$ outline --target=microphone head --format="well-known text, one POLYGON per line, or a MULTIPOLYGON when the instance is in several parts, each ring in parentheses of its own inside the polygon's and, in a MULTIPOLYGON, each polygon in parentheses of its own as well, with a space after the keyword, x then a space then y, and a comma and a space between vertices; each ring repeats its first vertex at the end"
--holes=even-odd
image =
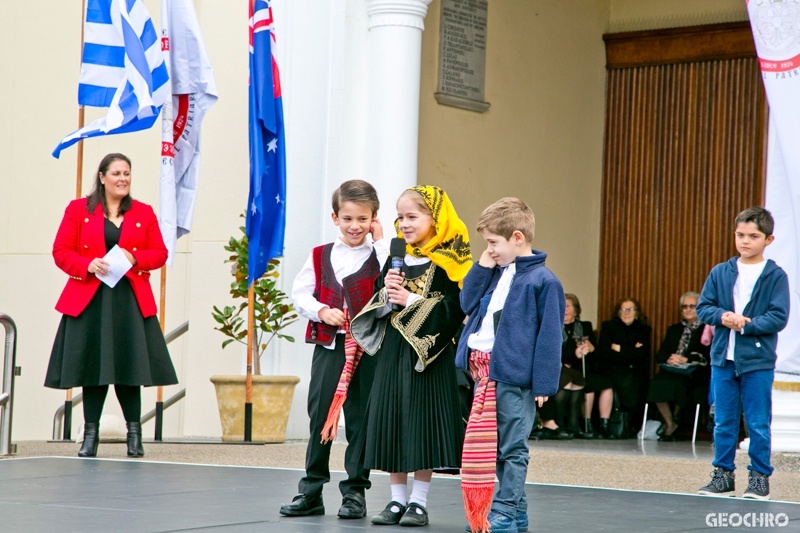
POLYGON ((406 253, 406 241, 401 238, 392 238, 390 245, 390 257, 405 257, 406 253))

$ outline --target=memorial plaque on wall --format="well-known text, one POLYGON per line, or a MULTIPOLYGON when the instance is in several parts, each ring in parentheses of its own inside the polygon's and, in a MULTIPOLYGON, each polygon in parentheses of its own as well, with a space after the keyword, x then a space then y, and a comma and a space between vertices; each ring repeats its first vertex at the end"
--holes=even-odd
POLYGON ((438 91, 435 95, 438 103, 482 112, 489 108, 490 104, 484 101, 487 24, 487 0, 442 0, 441 4, 438 91))

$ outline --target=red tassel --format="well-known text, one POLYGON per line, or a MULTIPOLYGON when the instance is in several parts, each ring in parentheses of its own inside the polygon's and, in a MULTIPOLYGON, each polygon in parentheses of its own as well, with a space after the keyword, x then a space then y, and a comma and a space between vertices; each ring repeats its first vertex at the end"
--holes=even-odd
POLYGON ((462 485, 462 489, 467 520, 473 533, 489 533, 489 524, 487 518, 491 506, 493 493, 494 484, 486 486, 472 486, 466 487, 462 485))
POLYGON ((337 393, 332 401, 326 421, 321 434, 322 438, 321 442, 324 444, 335 439, 337 434, 340 415, 341 410, 346 398, 346 394, 339 394, 337 393))

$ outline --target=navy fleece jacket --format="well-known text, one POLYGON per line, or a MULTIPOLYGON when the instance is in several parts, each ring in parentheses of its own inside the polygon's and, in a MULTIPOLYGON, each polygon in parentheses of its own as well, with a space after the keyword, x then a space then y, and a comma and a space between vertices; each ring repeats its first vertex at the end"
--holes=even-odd
MULTIPOLYGON (((778 332, 784 329, 788 320, 790 304, 790 295, 787 275, 773 260, 767 260, 764 270, 756 282, 750 301, 743 310, 743 315, 751 319, 740 332, 735 333, 734 361, 736 374, 775 368, 778 332)), ((721 315, 729 311, 734 312, 733 290, 738 276, 737 258, 736 257, 715 266, 706 281, 696 310, 698 318, 704 323, 716 327, 711 348, 711 365, 720 367, 725 365, 729 341, 730 329, 722 325, 721 315)))
MULTIPOLYGON (((546 253, 533 250, 534 256, 518 257, 516 261, 516 272, 500 316, 490 362, 489 379, 531 389, 534 396, 552 396, 557 392, 561 366, 562 331, 566 302, 561 283, 551 271, 545 267, 546 253)), ((479 330, 495 288, 501 276, 500 267, 486 268, 475 262, 464 280, 460 296, 462 309, 469 317, 458 346, 455 364, 462 369, 468 369, 469 350, 468 337, 479 330)))

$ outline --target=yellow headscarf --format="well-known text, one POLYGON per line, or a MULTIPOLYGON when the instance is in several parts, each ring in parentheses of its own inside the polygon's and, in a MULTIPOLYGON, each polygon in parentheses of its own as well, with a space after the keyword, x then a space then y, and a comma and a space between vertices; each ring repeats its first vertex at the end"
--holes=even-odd
MULTIPOLYGON (((445 270, 450 280, 458 283, 460 288, 464 278, 472 266, 472 259, 467 228, 457 215, 454 208, 445 191, 437 187, 421 185, 407 189, 415 191, 421 195, 432 214, 436 235, 426 244, 421 248, 407 244, 406 250, 408 254, 418 258, 427 257, 437 266, 445 270)), ((395 226, 398 237, 404 237, 399 229, 399 223, 395 220, 395 226)))

